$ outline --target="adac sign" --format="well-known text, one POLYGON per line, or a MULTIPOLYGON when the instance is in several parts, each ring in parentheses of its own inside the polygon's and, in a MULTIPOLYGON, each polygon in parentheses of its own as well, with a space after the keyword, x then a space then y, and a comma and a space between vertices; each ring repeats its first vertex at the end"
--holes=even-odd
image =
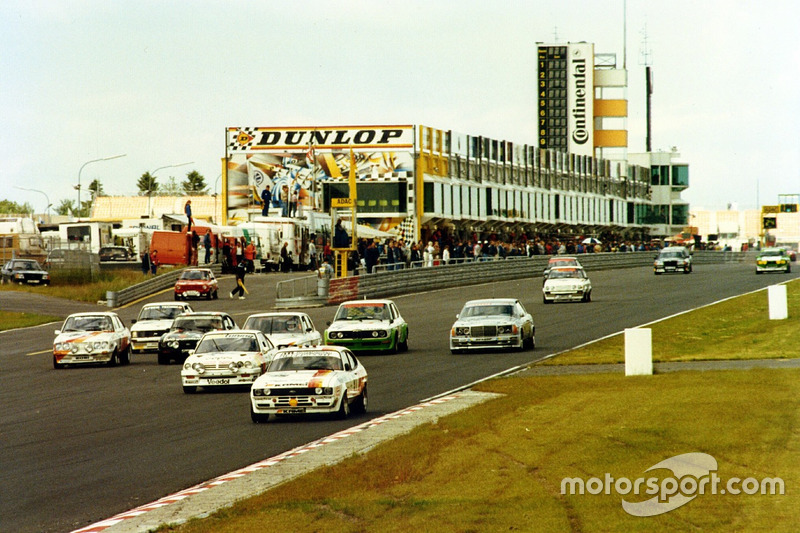
POLYGON ((245 128, 231 127, 227 128, 228 141, 227 146, 229 151, 281 151, 303 149, 340 149, 350 147, 377 150, 386 149, 397 150, 404 149, 409 150, 413 148, 414 137, 413 126, 401 126, 324 127, 310 128, 245 128))

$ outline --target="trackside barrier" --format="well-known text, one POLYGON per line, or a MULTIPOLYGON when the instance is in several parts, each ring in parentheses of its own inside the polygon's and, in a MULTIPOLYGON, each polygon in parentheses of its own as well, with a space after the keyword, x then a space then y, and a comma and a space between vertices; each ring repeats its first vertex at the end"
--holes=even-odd
MULTIPOLYGON (((141 283, 131 286, 119 291, 106 291, 106 305, 113 308, 118 307, 163 290, 172 287, 184 269, 176 269, 169 272, 158 275, 141 283)), ((221 264, 212 264, 210 265, 201 265, 197 268, 210 268, 217 278, 221 273, 221 264)))
MULTIPOLYGON (((408 268, 392 271, 383 271, 340 280, 331 280, 328 304, 335 304, 352 298, 379 298, 415 292, 498 281, 539 277, 551 256, 535 256, 531 257, 510 257, 504 260, 492 260, 428 267, 408 268)), ((617 252, 613 253, 589 253, 576 256, 587 272, 639 267, 651 267, 657 252, 617 252)), ((695 251, 693 255, 693 263, 697 265, 744 261, 748 252, 695 251)))

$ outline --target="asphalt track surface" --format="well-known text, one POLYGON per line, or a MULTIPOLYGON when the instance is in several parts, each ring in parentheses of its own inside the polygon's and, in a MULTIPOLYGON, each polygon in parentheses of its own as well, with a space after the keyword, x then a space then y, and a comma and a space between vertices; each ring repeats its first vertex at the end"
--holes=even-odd
MULTIPOLYGON (((698 266, 692 274, 654 275, 649 267, 590 273, 594 288, 592 303, 542 305, 540 277, 435 291, 393 298, 410 326, 410 352, 397 355, 363 355, 359 357, 369 371, 370 412, 341 421, 322 417, 284 420, 262 425, 250 423, 247 390, 182 394, 179 365, 158 366, 155 354, 135 355, 130 366, 52 369, 52 343, 55 324, 0 333, 0 386, 4 403, 0 423, 0 532, 59 532, 77 529, 376 417, 399 410, 464 385, 630 327, 798 277, 798 273, 755 275, 751 263, 698 266), (536 322, 536 349, 532 351, 451 355, 448 348, 448 330, 465 300, 488 297, 519 297, 536 322)), ((193 301, 195 310, 218 310, 230 312, 240 325, 250 313, 273 309, 276 282, 290 275, 272 273, 247 277, 250 294, 246 300, 193 301)), ((0 291, 0 308, 66 316, 73 312, 106 308, 29 294, 0 291)), ((170 291, 117 310, 127 325, 145 302, 172 300, 170 291)), ((335 307, 306 308, 320 332, 334 315, 335 307)), ((234 286, 232 278, 221 279, 222 296, 234 286)))

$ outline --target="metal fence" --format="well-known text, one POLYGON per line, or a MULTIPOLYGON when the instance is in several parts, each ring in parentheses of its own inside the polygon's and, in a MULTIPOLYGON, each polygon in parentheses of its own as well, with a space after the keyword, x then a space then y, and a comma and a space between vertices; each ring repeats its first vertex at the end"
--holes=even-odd
MULTIPOLYGON (((109 307, 118 307, 163 290, 173 286, 183 271, 183 269, 177 269, 158 275, 143 282, 129 287, 120 291, 107 291, 106 296, 106 305, 109 307)), ((221 274, 221 265, 215 264, 203 266, 210 268, 217 277, 221 274)))

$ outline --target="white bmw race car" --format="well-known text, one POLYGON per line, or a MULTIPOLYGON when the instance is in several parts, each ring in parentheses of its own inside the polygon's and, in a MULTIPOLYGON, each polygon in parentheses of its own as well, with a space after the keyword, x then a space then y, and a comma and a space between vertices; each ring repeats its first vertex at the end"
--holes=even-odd
POLYGON ((69 364, 82 364, 103 363, 113 366, 117 364, 126 364, 130 363, 131 347, 131 337, 130 332, 115 312, 87 312, 70 315, 59 330, 55 330, 56 337, 53 346, 53 365, 55 369, 60 369, 69 364))
POLYGON ((286 415, 320 413, 337 413, 342 418, 346 418, 351 411, 360 413, 367 412, 367 371, 349 349, 337 346, 320 346, 305 348, 287 348, 276 352, 267 370, 253 385, 250 393, 252 421, 256 423, 267 422, 270 415, 286 415))
POLYGON ((198 387, 221 387, 251 385, 264 371, 275 350, 274 345, 262 332, 255 330, 235 330, 233 331, 217 331, 205 333, 198 343, 196 349, 188 356, 183 365, 181 374, 184 393, 195 393, 198 387))

